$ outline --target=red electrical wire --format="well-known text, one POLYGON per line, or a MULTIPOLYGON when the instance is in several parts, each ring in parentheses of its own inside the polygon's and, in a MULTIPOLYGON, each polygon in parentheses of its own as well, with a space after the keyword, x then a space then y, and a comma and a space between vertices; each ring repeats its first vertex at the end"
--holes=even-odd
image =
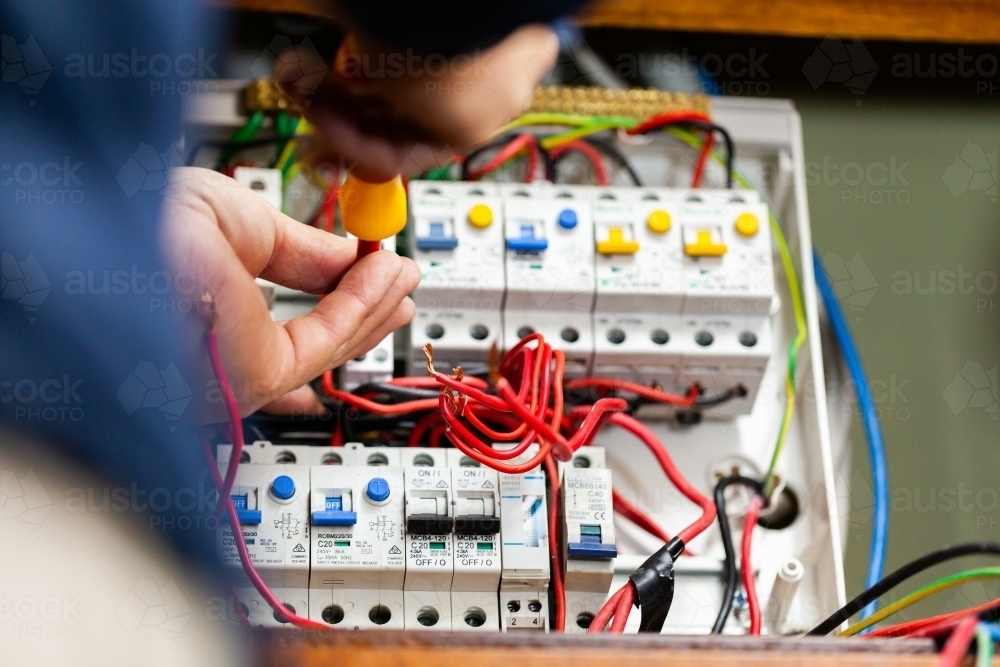
POLYGON ((545 474, 549 483, 550 493, 550 500, 548 510, 549 547, 555 605, 555 617, 552 629, 561 632, 565 631, 566 605, 561 549, 559 542, 559 520, 560 484, 558 468, 553 458, 549 456, 544 461, 545 474))
POLYGON ((669 454, 652 431, 645 425, 633 417, 622 413, 614 413, 609 418, 609 422, 627 430, 640 439, 650 450, 673 485, 686 497, 702 508, 702 515, 694 522, 679 532, 677 537, 686 544, 714 523, 716 516, 716 509, 713 501, 693 487, 681 474, 669 454))
POLYGON ((434 398, 422 399, 394 404, 388 404, 378 403, 345 391, 337 390, 333 383, 332 371, 327 371, 321 376, 324 393, 329 397, 347 404, 373 413, 386 415, 391 414, 397 414, 427 410, 431 410, 437 407, 438 399, 434 398))
POLYGON ((494 171, 523 150, 527 150, 528 154, 527 159, 525 182, 529 183, 533 182, 534 175, 538 165, 539 153, 536 138, 531 133, 524 133, 515 138, 505 146, 485 164, 479 168, 467 170, 468 177, 472 180, 477 180, 486 174, 494 171))
POLYGON ((614 512, 630 521, 650 534, 664 542, 668 542, 670 538, 665 531, 656 524, 652 519, 636 506, 632 504, 613 489, 612 494, 614 512))
POLYGON ((752 538, 753 530, 756 525, 762 504, 761 497, 755 497, 746 512, 741 547, 741 558, 742 578, 747 599, 750 619, 750 625, 749 634, 755 636, 761 634, 761 614, 760 605, 756 590, 756 582, 753 570, 751 555, 752 538))
POLYGON ((343 432, 342 427, 339 421, 334 427, 331 435, 331 439, 329 445, 332 447, 338 447, 343 446, 343 432))
POLYGON ((210 361, 219 384, 230 420, 232 433, 233 445, 224 482, 219 486, 220 492, 220 498, 230 496, 238 469, 243 447, 244 437, 241 418, 237 402, 231 387, 226 379, 218 345, 217 334, 213 326, 207 333, 207 344, 210 361))
MULTIPOLYGON (((230 523, 240 561, 248 578, 274 612, 296 626, 308 629, 328 630, 328 626, 290 612, 268 587, 254 567, 249 555, 237 513, 230 494, 232 486, 225 480, 221 480, 220 491, 220 500, 230 523)), ((214 327, 208 331, 207 339, 210 362, 230 413, 231 425, 234 436, 229 466, 232 467, 234 461, 238 465, 244 444, 239 412, 219 354, 217 336, 214 327)), ((207 441, 203 440, 203 445, 209 466, 217 483, 220 479, 207 441)))
POLYGON ((701 187, 701 182, 708 159, 710 156, 714 142, 714 133, 708 132, 700 150, 698 156, 692 175, 691 188, 697 188, 701 187))
POLYGON ((431 428, 442 420, 441 415, 435 412, 431 412, 426 415, 416 422, 414 426, 411 430, 407 440, 407 447, 415 447, 419 446, 424 436, 431 428))
POLYGON ((1000 606, 1000 597, 990 601, 974 607, 962 610, 875 629, 861 637, 868 638, 891 638, 907 636, 912 637, 933 635, 940 631, 954 626, 967 615, 980 613, 1000 606))
MULTIPOLYGON (((430 377, 407 376, 389 379, 389 384, 410 388, 439 389, 440 385, 436 378, 430 377)), ((465 384, 483 390, 488 389, 489 385, 486 381, 474 376, 464 376, 461 381, 465 384)))
POLYGON ((616 605, 614 617, 610 627, 609 632, 613 634, 623 634, 636 598, 636 590, 633 583, 630 580, 623 588, 621 597, 616 605))
POLYGON ((961 662, 967 651, 969 646, 975 635, 978 619, 976 615, 970 615, 961 620, 955 628, 943 648, 938 663, 938 667, 957 667, 961 662))
POLYGON ((599 185, 605 186, 610 184, 610 181, 602 154, 590 144, 581 140, 573 140, 560 145, 550 150, 549 155, 554 160, 558 159, 562 154, 571 151, 575 151, 580 153, 589 161, 593 168, 595 177, 599 185))
POLYGON ((627 587, 626 585, 614 593, 594 617, 588 629, 588 634, 597 634, 603 632, 605 628, 614 615, 617 606, 627 587))
POLYGON ((667 125, 691 121, 710 122, 710 118, 705 114, 698 112, 668 112, 650 118, 627 130, 626 133, 632 135, 643 134, 667 125))
POLYGON ((565 383, 565 390, 569 391, 590 388, 605 388, 603 389, 625 391, 656 402, 671 404, 684 408, 689 408, 694 405, 700 392, 697 386, 692 386, 684 396, 670 393, 636 383, 610 378, 588 377, 569 381, 565 383))

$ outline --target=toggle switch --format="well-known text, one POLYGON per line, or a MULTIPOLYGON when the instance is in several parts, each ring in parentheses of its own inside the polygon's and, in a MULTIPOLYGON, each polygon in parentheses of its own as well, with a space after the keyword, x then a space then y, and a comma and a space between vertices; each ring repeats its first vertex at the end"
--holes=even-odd
POLYGON ((455 249, 458 245, 458 240, 454 235, 452 227, 452 222, 449 218, 448 220, 431 220, 428 224, 426 236, 418 236, 416 240, 416 245, 419 250, 448 250, 455 249))
POLYGON ((721 235, 718 229, 704 228, 686 228, 684 250, 685 254, 691 257, 722 257, 727 251, 727 245, 721 242, 721 235))
POLYGON ((610 227, 608 230, 608 239, 596 242, 596 251, 601 254, 610 255, 629 255, 637 253, 639 249, 639 243, 633 240, 626 240, 625 235, 625 231, 623 227, 610 227))
POLYGON ((532 221, 524 221, 518 224, 518 230, 519 236, 507 239, 507 247, 512 250, 519 251, 534 251, 536 252, 546 250, 548 246, 548 241, 539 233, 540 225, 532 221))
POLYGON ((344 493, 327 495, 323 497, 324 510, 316 510, 312 512, 312 524, 317 525, 338 525, 342 526, 355 525, 357 521, 357 515, 355 511, 351 511, 351 498, 349 493, 344 493))

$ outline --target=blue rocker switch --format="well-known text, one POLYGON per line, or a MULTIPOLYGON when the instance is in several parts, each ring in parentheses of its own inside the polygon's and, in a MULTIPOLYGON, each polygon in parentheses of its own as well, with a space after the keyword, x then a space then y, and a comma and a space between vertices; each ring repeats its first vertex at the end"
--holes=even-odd
POLYGON ((586 558, 611 559, 617 557, 617 550, 615 544, 602 544, 601 527, 597 525, 580 525, 580 542, 570 542, 567 546, 568 556, 572 558, 586 558))
POLYGON ((536 226, 532 223, 522 223, 519 228, 520 236, 515 238, 507 238, 507 247, 512 250, 519 251, 542 251, 547 249, 547 238, 536 238, 536 226))
POLYGON ((260 510, 254 510, 248 509, 248 495, 233 495, 232 500, 240 525, 259 525, 262 520, 262 514, 260 510))
POLYGON ((419 237, 415 240, 418 250, 448 250, 455 249, 458 244, 458 239, 453 236, 446 236, 446 223, 443 221, 433 221, 429 223, 429 235, 424 237, 419 237))
POLYGON ((320 511, 312 511, 312 523, 315 525, 338 525, 342 526, 355 525, 357 522, 357 514, 353 511, 343 511, 343 496, 327 496, 325 499, 325 509, 320 511))

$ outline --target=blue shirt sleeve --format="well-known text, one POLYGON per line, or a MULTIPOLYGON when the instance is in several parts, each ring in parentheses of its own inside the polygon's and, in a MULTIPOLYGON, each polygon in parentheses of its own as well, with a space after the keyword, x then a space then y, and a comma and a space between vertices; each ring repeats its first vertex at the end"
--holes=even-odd
POLYGON ((3 72, 0 83, 0 251, 2 259, 0 294, 0 415, 5 427, 18 429, 46 442, 103 477, 108 488, 88 490, 88 510, 127 512, 187 557, 214 568, 212 487, 196 436, 198 410, 209 400, 211 387, 200 373, 205 324, 190 312, 198 284, 170 269, 158 249, 158 219, 162 195, 179 135, 180 83, 213 76, 212 47, 198 39, 201 17, 185 2, 6 0, 1 7, 3 72))

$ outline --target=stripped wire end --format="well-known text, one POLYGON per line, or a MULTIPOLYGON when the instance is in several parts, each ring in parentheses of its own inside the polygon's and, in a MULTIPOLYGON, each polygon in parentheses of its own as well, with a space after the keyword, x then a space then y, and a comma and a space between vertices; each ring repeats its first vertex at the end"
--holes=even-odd
POLYGON ((494 340, 489 349, 487 364, 488 372, 488 376, 491 384, 495 386, 498 384, 501 377, 499 371, 499 366, 501 357, 498 343, 494 340))
POLYGON ((433 358, 433 347, 431 343, 425 343, 422 349, 426 357, 426 368, 428 373, 431 377, 435 377, 437 373, 434 367, 433 358))

